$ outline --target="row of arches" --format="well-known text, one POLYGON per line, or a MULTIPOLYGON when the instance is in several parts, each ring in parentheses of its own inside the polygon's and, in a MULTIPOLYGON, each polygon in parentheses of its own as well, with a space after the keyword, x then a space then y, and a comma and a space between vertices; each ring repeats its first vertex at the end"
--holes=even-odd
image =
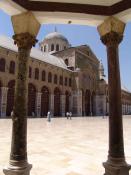
MULTIPOLYGON (((28 116, 32 116, 36 115, 36 109, 37 93, 36 86, 31 83, 29 83, 28 86, 28 112, 27 110, 28 116)), ((43 86, 41 90, 41 108, 40 115, 42 116, 46 116, 48 111, 50 110, 50 97, 51 95, 49 90, 48 87, 44 86, 43 86)), ((9 116, 11 115, 11 111, 13 110, 14 101, 15 89, 15 80, 11 80, 8 84, 7 101, 6 111, 6 115, 9 116)), ((54 90, 54 116, 60 116, 61 114, 61 92, 59 88, 57 86, 54 90)), ((69 111, 69 97, 70 95, 68 91, 66 91, 65 94, 65 110, 68 111, 69 111)), ((1 100, 1 81, 0 83, 0 102, 1 100)))
MULTIPOLYGON (((5 58, 0 58, 0 72, 5 72, 6 65, 6 61, 5 58)), ((9 69, 9 73, 14 74, 15 74, 15 62, 14 61, 10 61, 9 69)))

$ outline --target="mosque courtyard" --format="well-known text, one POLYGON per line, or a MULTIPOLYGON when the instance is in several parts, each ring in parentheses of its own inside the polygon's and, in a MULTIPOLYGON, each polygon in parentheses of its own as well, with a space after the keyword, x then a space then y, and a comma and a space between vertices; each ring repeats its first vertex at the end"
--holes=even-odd
MULTIPOLYGON (((108 148, 108 118, 96 117, 73 117, 72 120, 64 118, 52 118, 51 122, 49 123, 46 118, 41 118, 28 119, 28 162, 32 164, 31 175, 100 175, 104 174, 104 169, 101 163, 107 160, 108 148)), ((3 174, 3 167, 8 165, 9 159, 11 140, 11 126, 12 122, 11 119, 1 119, 0 122, 0 175, 3 174)), ((131 116, 123 116, 124 134, 125 149, 126 161, 131 164, 131 116)))

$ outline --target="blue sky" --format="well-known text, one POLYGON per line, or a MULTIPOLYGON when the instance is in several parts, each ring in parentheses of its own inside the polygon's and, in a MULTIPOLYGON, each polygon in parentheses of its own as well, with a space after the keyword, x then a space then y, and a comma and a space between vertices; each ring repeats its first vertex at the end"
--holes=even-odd
MULTIPOLYGON (((97 31, 96 27, 87 26, 73 25, 68 24, 68 25, 55 25, 49 24, 51 25, 43 25, 41 28, 37 37, 38 40, 41 41, 44 39, 45 35, 49 33, 54 31, 55 27, 56 26, 58 31, 62 34, 68 39, 72 46, 76 46, 85 44, 89 45, 99 60, 101 59, 103 63, 105 69, 105 73, 107 76, 107 62, 106 47, 101 43, 99 35, 97 31)), ((126 86, 131 92, 131 23, 128 23, 126 26, 123 40, 119 48, 120 70, 121 74, 121 81, 124 86, 126 86)), ((13 33, 12 25, 11 23, 10 16, 9 16, 2 11, 0 9, 0 18, 1 24, 0 31, 0 35, 5 35, 11 37, 12 37, 13 33)))

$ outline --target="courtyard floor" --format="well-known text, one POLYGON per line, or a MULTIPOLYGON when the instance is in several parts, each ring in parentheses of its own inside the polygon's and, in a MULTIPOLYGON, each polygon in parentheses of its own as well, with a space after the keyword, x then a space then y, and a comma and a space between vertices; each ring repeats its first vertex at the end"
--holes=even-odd
MULTIPOLYGON (((34 166, 31 170, 31 175, 100 175, 104 174, 104 169, 101 163, 107 160, 108 148, 108 118, 103 119, 102 117, 78 117, 71 120, 64 118, 53 118, 49 124, 45 118, 37 119, 28 119, 28 161, 34 166)), ((0 122, 0 175, 2 175, 4 166, 8 165, 9 159, 11 140, 11 126, 12 122, 11 119, 1 119, 0 122)), ((127 162, 131 164, 131 116, 123 116, 124 131, 125 153, 127 162)))

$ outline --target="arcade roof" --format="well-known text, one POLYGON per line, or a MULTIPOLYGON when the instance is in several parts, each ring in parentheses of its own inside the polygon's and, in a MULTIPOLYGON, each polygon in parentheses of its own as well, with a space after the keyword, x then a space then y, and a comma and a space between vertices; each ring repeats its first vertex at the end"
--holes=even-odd
POLYGON ((36 17, 41 24, 52 23, 70 24, 70 23, 74 24, 93 25, 97 26, 98 25, 106 18, 113 15, 125 22, 127 22, 131 21, 131 0, 1 0, 0 3, 0 8, 2 9, 10 15, 13 15, 18 14, 24 12, 28 10, 33 12, 36 17))

